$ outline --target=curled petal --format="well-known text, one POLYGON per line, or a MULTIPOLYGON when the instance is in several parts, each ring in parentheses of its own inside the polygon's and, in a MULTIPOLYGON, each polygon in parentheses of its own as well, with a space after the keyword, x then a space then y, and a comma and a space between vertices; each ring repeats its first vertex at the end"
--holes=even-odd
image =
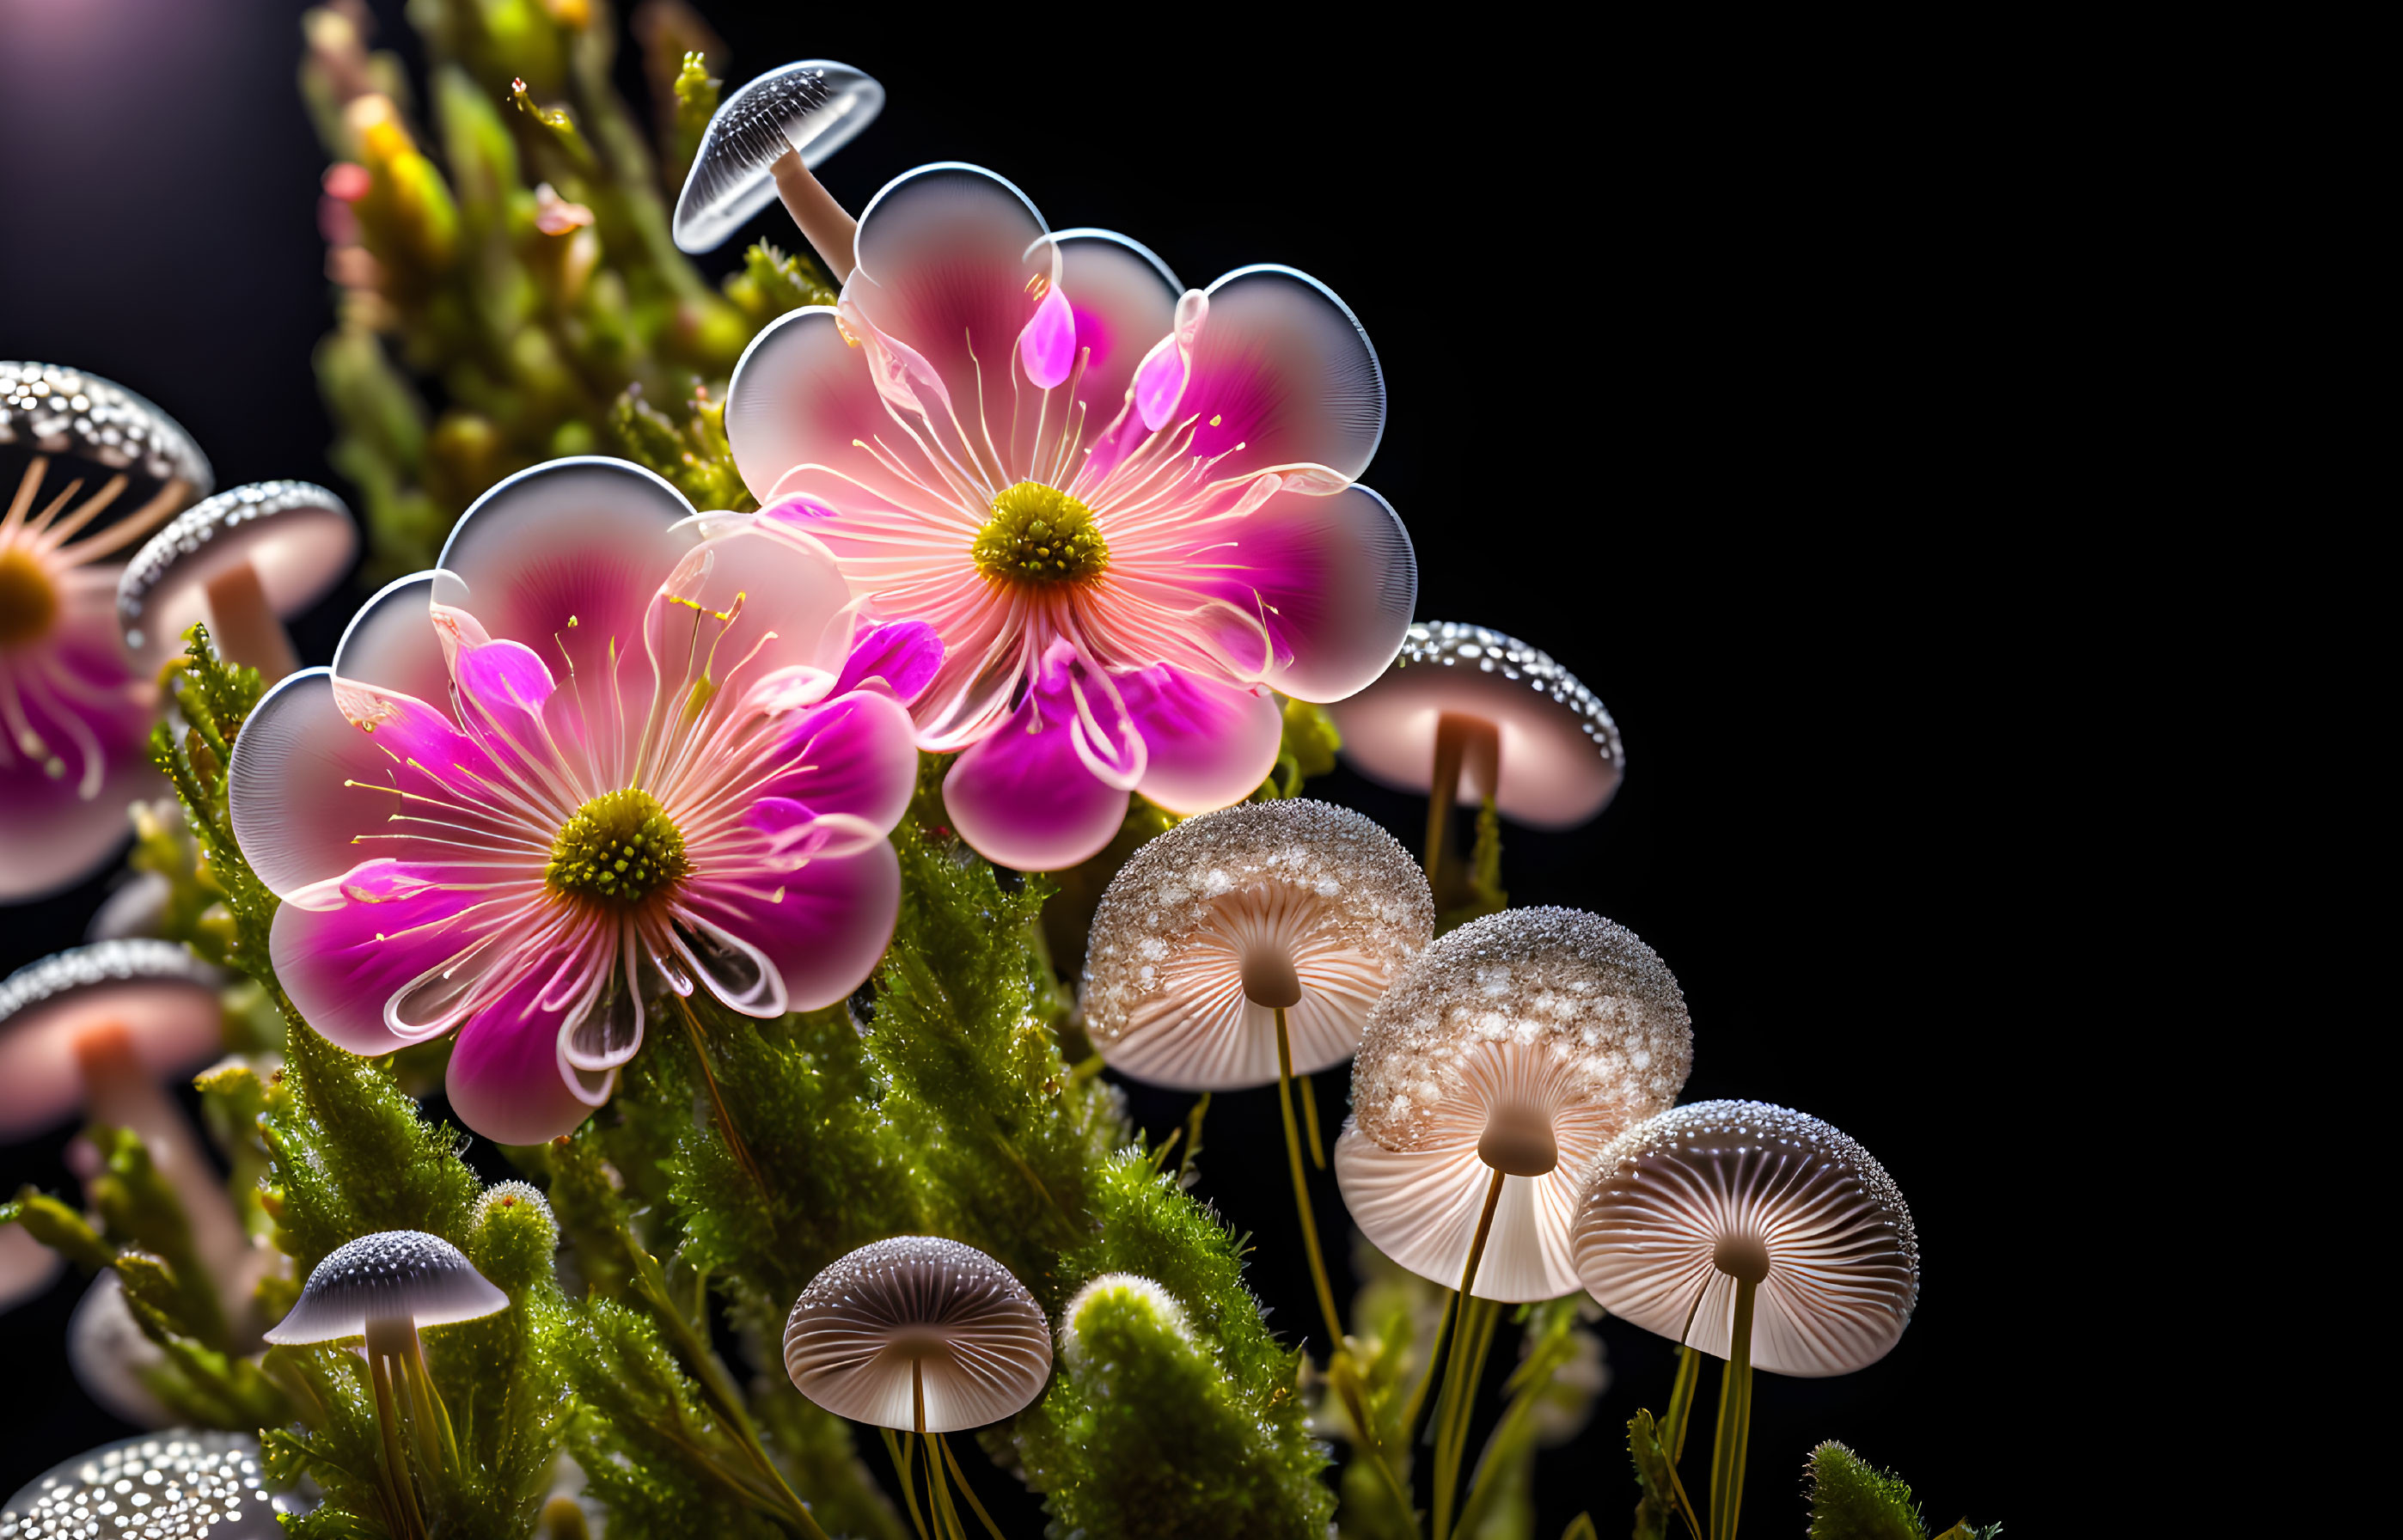
POLYGON ((502 1145, 535 1145, 573 1131, 604 1096, 611 1076, 606 1071, 592 1077, 603 1089, 592 1099, 579 1089, 575 1073, 560 1059, 559 1047, 563 1011, 539 1006, 540 983, 530 976, 467 1021, 460 1030, 446 1075, 446 1090, 452 1113, 475 1133, 502 1145))
POLYGON ((874 692, 861 691, 842 696, 795 721, 777 725, 785 739, 773 758, 785 768, 762 787, 762 796, 791 799, 806 806, 813 816, 847 815, 874 829, 879 838, 896 826, 914 794, 918 764, 910 718, 895 701, 874 692))
POLYGON ((789 798, 761 798, 745 815, 748 825, 769 835, 771 853, 784 859, 837 858, 854 855, 884 840, 890 832, 891 825, 881 827, 868 820, 845 814, 816 815, 805 805, 789 798))
POLYGON ((1018 354, 1028 379, 1039 389, 1049 390, 1064 382, 1069 377, 1075 358, 1077 325, 1063 288, 1050 287, 1018 339, 1018 354))
POLYGON ((859 853, 843 858, 813 860, 788 876, 764 899, 735 895, 705 887, 689 894, 688 910, 755 948, 777 966, 790 1010, 814 1010, 842 1000, 867 980, 889 943, 897 913, 900 880, 897 858, 889 843, 881 841, 859 853))
POLYGON ((1282 742, 1282 714, 1274 699, 1263 691, 1229 686, 1166 668, 1155 668, 1120 679, 1132 717, 1147 748, 1146 770, 1136 789, 1148 799, 1176 813, 1190 814, 1232 805, 1256 790, 1274 768, 1282 742))
POLYGON ((828 694, 840 695, 863 688, 882 690, 905 707, 913 703, 926 689, 943 662, 943 645, 932 627, 921 621, 904 620, 872 625, 856 633, 840 674, 828 694))
POLYGON ((1084 371, 1074 394, 1085 408, 1084 435, 1088 438, 1118 415, 1138 367, 1150 346, 1172 331, 1183 285, 1161 259, 1145 246, 1117 232, 1090 229, 1059 232, 1055 239, 1062 257, 1062 284, 1075 317, 1076 347, 1083 354, 1084 371))
POLYGON ((1208 311, 1208 297, 1199 291, 1188 291, 1178 300, 1171 332, 1160 340, 1138 368, 1133 384, 1135 408, 1146 431, 1158 432, 1174 419, 1191 377, 1193 350, 1208 311))

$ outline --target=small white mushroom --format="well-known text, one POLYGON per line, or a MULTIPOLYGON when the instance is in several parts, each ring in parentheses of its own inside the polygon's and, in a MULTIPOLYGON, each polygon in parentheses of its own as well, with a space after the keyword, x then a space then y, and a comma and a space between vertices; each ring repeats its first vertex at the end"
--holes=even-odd
POLYGON ((153 668, 178 648, 184 631, 196 621, 207 622, 221 656, 258 669, 271 685, 299 667, 283 621, 301 614, 332 589, 349 569, 358 550, 358 529, 344 502, 325 488, 294 479, 249 484, 219 494, 188 509, 152 537, 129 564, 118 584, 118 617, 129 651, 153 668))
POLYGON ((52 1536, 110 1536, 114 1540, 261 1540, 285 1533, 277 1519, 278 1511, 301 1512, 302 1505, 267 1493, 259 1443, 249 1435, 179 1429, 125 1439, 76 1455, 29 1482, 0 1507, 0 1540, 34 1540, 52 1536))
POLYGON ((1918 1255, 1913 1222, 1899 1191, 1880 1164, 1855 1142, 1816 1118, 1760 1102, 1717 1101, 1680 1107, 1626 1131, 1598 1160, 1575 1234, 1577 1274, 1610 1311, 1651 1331, 1723 1359, 1731 1356, 1737 1295, 1746 1281, 1757 1288, 1748 1350, 1755 1367, 1793 1377, 1823 1377, 1854 1372, 1886 1355, 1907 1326, 1918 1295, 1918 1255))
POLYGON ((872 76, 827 59, 789 63, 755 78, 724 101, 706 128, 674 211, 672 232, 678 248, 695 254, 715 249, 771 200, 779 195, 840 285, 854 266, 853 245, 856 224, 809 173, 873 121, 884 103, 884 90, 872 76))
POLYGON ((331 1252, 313 1268, 296 1306, 265 1338, 271 1344, 299 1346, 363 1338, 384 1457, 380 1474, 388 1504, 421 1533, 425 1533, 405 1450, 413 1443, 423 1462, 458 1457, 450 1419, 424 1365, 420 1330, 488 1317, 510 1307, 508 1296, 478 1272, 462 1253, 442 1238, 414 1229, 367 1234, 331 1252))
POLYGON ((1377 824, 1356 812, 1311 799, 1243 804, 1190 819, 1143 845, 1112 880, 1094 914, 1085 968, 1086 1028, 1106 1063, 1139 1081, 1188 1090, 1246 1089, 1274 1083, 1280 1073, 1277 1011, 1286 1017, 1291 1074, 1323 1071, 1351 1057, 1374 1003, 1433 935, 1434 910, 1426 881, 1408 852, 1377 824))
POLYGON ((111 1268, 94 1278, 77 1303, 67 1326, 67 1350, 70 1367, 78 1384, 92 1400, 114 1416, 137 1426, 164 1429, 176 1419, 146 1384, 145 1373, 165 1363, 165 1353, 144 1334, 126 1303, 120 1276, 111 1268))
POLYGON ((186 430, 155 404, 125 387, 83 370, 44 363, 0 360, 0 497, 14 490, 33 460, 42 460, 46 475, 35 479, 37 490, 47 495, 51 484, 81 479, 87 501, 61 514, 62 524, 87 525, 111 507, 123 510, 108 529, 113 544, 132 538, 211 491, 215 479, 210 463, 186 430))
POLYGON ((1677 981, 1654 951, 1621 925, 1579 910, 1542 908, 1504 911, 1459 928, 1428 946, 1371 1013, 1354 1068, 1353 1112, 1334 1156, 1346 1203, 1365 1234, 1384 1255, 1421 1276, 1488 1299, 1521 1302, 1554 1297, 1579 1287, 1569 1240, 1589 1170, 1614 1136, 1673 1104, 1691 1063, 1691 1025, 1677 981), (1464 1281, 1471 1257, 1479 1257, 1474 1281, 1464 1281))
POLYGON ((935 1237, 899 1237, 859 1248, 824 1269, 797 1300, 784 1337, 785 1363, 792 1381, 811 1401, 837 1415, 887 1428, 938 1434, 983 1426, 1012 1415, 1032 1401, 1048 1380, 1052 1356, 1049 1330, 1042 1311, 1021 1283, 993 1257, 963 1243, 935 1237))

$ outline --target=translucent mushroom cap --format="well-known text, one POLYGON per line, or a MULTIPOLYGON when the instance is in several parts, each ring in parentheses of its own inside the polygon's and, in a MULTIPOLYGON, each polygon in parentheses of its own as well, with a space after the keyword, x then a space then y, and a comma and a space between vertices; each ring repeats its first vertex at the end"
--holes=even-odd
POLYGON ((481 1318, 509 1308, 508 1296, 479 1273, 459 1250, 439 1237, 411 1229, 373 1233, 348 1242, 322 1259, 312 1272, 295 1307, 264 1339, 273 1344, 312 1344, 364 1335, 369 1320, 404 1317, 420 1328, 481 1318))
POLYGON ((900 1237, 870 1244, 842 1257, 820 1273, 798 1299, 783 1339, 785 1367, 795 1386, 814 1404, 843 1418, 900 1430, 914 1427, 913 1362, 923 1380, 926 1432, 944 1433, 983 1426, 1015 1414, 1039 1394, 1049 1377, 1053 1353, 1047 1321, 1031 1295, 1007 1269, 988 1255, 954 1241, 928 1237, 900 1237))
POLYGON ((1372 1011, 1354 1067, 1352 1113, 1334 1158, 1346 1204, 1368 1239, 1397 1264, 1447 1286, 1458 1286, 1493 1172, 1507 1173, 1475 1291, 1481 1297, 1519 1302, 1557 1297, 1579 1287, 1570 1238, 1589 1171, 1613 1137, 1673 1104, 1691 1064, 1691 1027, 1678 983, 1658 955, 1623 926, 1580 910, 1537 908, 1490 915, 1440 937, 1421 953, 1372 1011))
POLYGON ((257 574, 261 590, 279 618, 290 619, 325 596, 350 568, 358 549, 357 526, 342 499, 325 488, 299 480, 274 480, 241 486, 209 498, 184 511, 150 538, 127 566, 118 584, 118 613, 129 649, 144 659, 160 659, 175 650, 189 625, 206 618, 204 594, 208 581, 246 560, 257 574))
POLYGON ((151 938, 104 941, 54 954, 21 968, 0 983, 0 1143, 19 1139, 70 1117, 84 1104, 84 1082, 77 1058, 78 1040, 111 1022, 125 1030, 143 1068, 156 1079, 188 1073, 222 1052, 220 975, 178 944, 151 938))
POLYGON ((799 151, 805 166, 816 168, 867 127, 880 113, 886 94, 879 82, 855 68, 829 60, 809 60, 785 65, 749 81, 720 105, 706 128, 674 212, 673 241, 684 252, 699 254, 716 248, 777 195, 770 167, 787 151, 799 151))
POLYGON ((1356 812, 1314 800, 1242 804, 1188 820, 1142 846, 1107 886, 1090 928, 1085 973, 1086 1028, 1107 1063, 1140 1081, 1184 1089, 1229 1089, 1273 1083, 1279 1072, 1272 1005, 1285 1003, 1294 1072, 1310 1073, 1339 1063, 1354 1050, 1370 1009, 1395 977, 1427 943, 1435 923, 1432 899, 1421 867, 1388 832, 1356 812))
POLYGON ((0 1537, 107 1535, 124 1540, 258 1540, 285 1533, 275 1515, 277 1505, 267 1493, 259 1444, 246 1434, 180 1429, 139 1436, 91 1450, 64 1461, 20 1489, 0 1510, 0 1537))
POLYGON ((1757 1274, 1751 1361, 1759 1368, 1794 1377, 1821 1377, 1852 1372, 1882 1358, 1900 1337, 1916 1305, 1919 1256, 1910 1211, 1884 1169, 1858 1144, 1819 1119, 1761 1102, 1716 1101, 1680 1107, 1622 1134, 1599 1160, 1576 1232, 1577 1267, 1584 1285, 1610 1311, 1655 1333, 1723 1358, 1730 1354, 1736 1273, 1757 1274))
POLYGON ((1388 673, 1358 694, 1327 707, 1341 733, 1343 757, 1370 779, 1404 791, 1426 792, 1431 786, 1438 720, 1449 714, 1488 722, 1499 732, 1498 786, 1484 785, 1473 762, 1465 768, 1461 799, 1473 804, 1491 795, 1502 814, 1530 827, 1563 830, 1597 816, 1615 793, 1624 771, 1624 755, 1618 728, 1600 698, 1548 655, 1521 641, 1481 626, 1429 620, 1412 624, 1388 673))
POLYGON ((185 483, 187 498, 203 498, 214 486, 214 469, 188 433, 168 414, 136 393, 96 375, 61 365, 0 360, 0 482, 12 491, 25 463, 37 454, 56 462, 48 480, 58 483, 63 474, 86 478, 86 493, 98 490, 94 476, 104 479, 123 472, 129 479, 128 493, 116 506, 126 512, 139 507, 176 480, 185 483))

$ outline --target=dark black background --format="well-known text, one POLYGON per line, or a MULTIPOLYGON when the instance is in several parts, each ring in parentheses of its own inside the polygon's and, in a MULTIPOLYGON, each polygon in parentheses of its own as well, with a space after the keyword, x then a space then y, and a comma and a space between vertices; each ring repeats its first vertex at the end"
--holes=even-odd
MULTIPOLYGON (((1755 1096, 1821 1115, 1877 1152, 1914 1205, 1925 1264, 1920 1314, 1888 1360, 1840 1380, 1759 1380, 1746 1516, 1759 1534, 1799 1533, 1802 1456, 1832 1436, 1913 1481, 1937 1528, 1964 1514, 2041 1532, 2067 1501, 2007 1448, 2055 1391, 2065 1350, 2043 1314, 2054 1256, 2010 1150, 2061 1093, 2032 1063, 2039 1046, 2090 1028, 2060 1011, 2084 950, 2062 917, 2100 901, 2052 789, 2086 755, 2057 659, 2083 610, 2075 582, 2039 568, 2028 534, 2056 486, 2045 469, 2085 424, 2030 382, 2083 367, 2058 343, 2057 274, 2090 237, 2084 213, 2049 186, 2039 99, 1986 82, 1974 39, 1614 27, 1490 33, 1438 43, 1387 21, 1341 37, 1297 31, 1270 12, 1182 14, 1160 34, 1021 8, 966 13, 721 4, 702 6, 734 49, 729 82, 799 56, 840 57, 880 76, 892 93, 883 118, 821 173, 854 210, 890 176, 930 159, 972 160, 1014 179, 1055 227, 1116 227, 1154 247, 1191 285, 1253 260, 1297 265, 1343 295, 1375 340, 1392 396, 1386 437, 1366 479, 1401 510, 1420 553, 1422 616, 1493 624, 1551 651, 1610 703, 1629 748, 1626 787, 1598 823, 1566 836, 1515 835, 1505 862, 1512 899, 1594 909, 1637 929, 1683 980, 1698 1033, 1688 1099, 1755 1096)), ((323 161, 294 92, 299 7, 219 0, 0 0, 0 354, 88 367, 149 395, 194 431, 226 485, 279 475, 331 479, 308 353, 331 318, 313 212, 323 161)), ((1257 1237, 1254 1283, 1294 1331, 1313 1316, 1285 1192, 1273 1097, 1253 1092, 1215 1103, 1201 1192, 1257 1237)), ((74 1388, 60 1343, 74 1283, 0 1321, 2 1490, 118 1430, 74 1388)), ((1633 1496, 1621 1442, 1626 1417, 1666 1397, 1667 1346, 1615 1321, 1602 1326, 1615 1380, 1586 1436, 1538 1467, 1545 1537, 1585 1505, 1615 1534, 1633 1496)), ((104 882, 0 916, 0 964, 76 943, 104 882)), ((1341 774, 1316 786, 1415 839, 1423 807, 1341 774)), ((48 1139, 0 1152, 0 1179, 69 1185, 48 1139)), ((299 629, 308 660, 327 659, 353 593, 299 629)), ((1140 1092, 1135 1110, 1159 1133, 1182 1117, 1184 1099, 1140 1092)), ((1329 1181, 1320 1223, 1344 1233, 1329 1181)), ((772 208, 758 232, 794 239, 772 208)))

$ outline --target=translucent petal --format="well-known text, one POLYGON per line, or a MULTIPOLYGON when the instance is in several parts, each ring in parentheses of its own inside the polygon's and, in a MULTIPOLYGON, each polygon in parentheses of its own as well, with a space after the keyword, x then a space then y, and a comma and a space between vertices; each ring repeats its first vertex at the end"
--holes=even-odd
POLYGON ((332 671, 337 677, 408 695, 439 706, 450 699, 450 676, 444 650, 429 612, 437 574, 428 571, 396 579, 373 595, 352 618, 336 651, 332 671))

